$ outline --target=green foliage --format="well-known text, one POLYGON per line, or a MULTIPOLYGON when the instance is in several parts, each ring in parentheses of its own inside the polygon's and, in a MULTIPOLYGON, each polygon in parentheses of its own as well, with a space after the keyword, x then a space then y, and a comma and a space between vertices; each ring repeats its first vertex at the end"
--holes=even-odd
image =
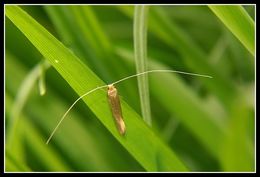
MULTIPOLYGON (((139 6, 138 4, 137 6, 135 6, 134 27, 133 32, 134 30, 134 50, 135 56, 136 72, 139 73, 146 71, 147 71, 148 67, 147 56, 147 27, 148 19, 147 15, 149 7, 144 5, 139 6)), ((147 124, 151 126, 152 124, 151 116, 150 101, 149 92, 148 77, 147 75, 137 76, 141 106, 142 114, 144 120, 147 124)))
MULTIPOLYGON (((136 78, 130 79, 116 85, 119 91, 126 128, 126 136, 121 136, 118 132, 107 101, 106 90, 99 90, 87 96, 72 109, 48 145, 45 142, 61 117, 77 97, 94 88, 136 73, 134 56, 138 54, 133 43, 134 6, 20 6, 6 5, 5 32, 6 32, 5 69, 5 124, 6 141, 5 148, 5 171, 174 171, 254 171, 255 160, 254 99, 254 50, 251 50, 254 45, 254 31, 250 25, 238 31, 237 20, 231 21, 244 16, 254 16, 253 10, 248 8, 242 14, 230 12, 224 9, 230 8, 242 10, 240 6, 223 6, 220 19, 224 24, 218 22, 218 17, 206 6, 149 6, 147 33, 148 43, 142 46, 139 55, 144 56, 147 47, 147 69, 171 69, 210 75, 213 79, 165 73, 153 73, 147 76, 149 80, 150 101, 153 126, 149 127, 142 119, 136 78), (52 65, 48 70, 41 68, 42 57, 52 65), (40 97, 39 88, 43 91, 45 87, 46 93, 40 97), (225 24, 232 32, 227 30, 225 24), (13 114, 16 118, 14 124, 13 114), (35 82, 39 78, 39 83, 35 82)), ((144 38, 136 36, 135 41, 143 42, 144 38)))
POLYGON ((219 5, 209 5, 209 7, 229 29, 242 43, 250 52, 253 55, 255 55, 255 27, 254 22, 243 7, 242 6, 234 5, 227 6, 219 5))

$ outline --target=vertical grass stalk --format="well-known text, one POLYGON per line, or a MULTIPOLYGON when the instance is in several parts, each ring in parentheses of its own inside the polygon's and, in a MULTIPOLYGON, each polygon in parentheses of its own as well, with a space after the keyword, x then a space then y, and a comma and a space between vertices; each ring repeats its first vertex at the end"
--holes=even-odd
MULTIPOLYGON (((135 59, 136 69, 137 73, 143 72, 147 70, 148 69, 147 62, 147 22, 148 6, 142 5, 137 5, 136 7, 135 5, 134 22, 134 32, 133 37, 134 35, 134 47, 135 59)), ((147 124, 151 126, 152 125, 151 114, 150 103, 149 92, 148 77, 147 75, 143 75, 137 77, 141 106, 142 116, 144 120, 147 124)))

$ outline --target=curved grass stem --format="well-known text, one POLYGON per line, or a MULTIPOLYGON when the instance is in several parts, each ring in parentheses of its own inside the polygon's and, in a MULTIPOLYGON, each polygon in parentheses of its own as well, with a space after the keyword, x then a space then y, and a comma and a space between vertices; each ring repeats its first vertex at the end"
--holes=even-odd
MULTIPOLYGON (((135 5, 134 24, 134 50, 135 56, 136 72, 139 73, 146 71, 148 69, 147 62, 147 24, 148 18, 147 20, 148 8, 150 7, 143 5, 137 5, 136 7, 135 5)), ((150 104, 149 91, 148 76, 146 75, 141 75, 143 76, 138 76, 138 86, 140 98, 142 116, 144 120, 147 124, 151 126, 152 125, 151 114, 150 104)))

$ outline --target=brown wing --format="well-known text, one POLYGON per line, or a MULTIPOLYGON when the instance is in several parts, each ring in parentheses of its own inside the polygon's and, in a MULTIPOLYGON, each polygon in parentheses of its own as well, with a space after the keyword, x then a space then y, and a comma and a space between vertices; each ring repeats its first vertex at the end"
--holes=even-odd
POLYGON ((118 129, 121 135, 123 135, 125 132, 125 125, 123 120, 121 106, 119 97, 117 93, 117 89, 112 85, 109 85, 108 88, 108 99, 111 109, 113 116, 115 119, 117 126, 118 129))

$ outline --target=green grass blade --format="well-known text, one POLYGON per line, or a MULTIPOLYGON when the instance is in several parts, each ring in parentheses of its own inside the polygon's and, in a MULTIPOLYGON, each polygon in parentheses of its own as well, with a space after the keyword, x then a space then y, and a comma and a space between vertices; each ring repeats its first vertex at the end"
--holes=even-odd
POLYGON ((104 55, 104 53, 108 54, 111 50, 111 46, 108 37, 104 32, 100 24, 99 23, 97 18, 91 6, 71 6, 72 10, 78 18, 75 19, 79 20, 79 22, 84 30, 81 31, 87 30, 86 29, 87 26, 91 32, 88 34, 91 34, 93 38, 93 42, 91 43, 95 44, 95 50, 96 50, 104 55), (84 24, 85 22, 85 26, 84 24))
MULTIPOLYGON (((17 128, 13 145, 11 150, 15 157, 19 157, 20 161, 25 161, 26 157, 33 157, 34 162, 27 164, 34 169, 45 171, 52 169, 54 171, 62 171, 61 165, 48 162, 49 160, 53 162, 58 161, 51 158, 62 157, 61 161, 69 165, 70 169, 74 171, 122 171, 122 168, 131 171, 136 169, 134 168, 128 169, 127 167, 129 163, 123 163, 122 156, 128 162, 131 160, 127 158, 126 153, 121 154, 123 148, 118 149, 118 143, 116 146, 112 146, 115 141, 113 138, 106 134, 100 132, 104 132, 104 128, 97 130, 97 127, 93 124, 79 122, 80 119, 83 120, 90 116, 85 114, 80 116, 79 112, 74 110, 70 114, 70 118, 62 125, 62 129, 57 133, 55 138, 49 146, 46 146, 46 137, 53 129, 60 117, 68 107, 70 103, 66 103, 66 99, 62 96, 53 93, 50 81, 48 77, 49 88, 48 92, 44 97, 40 97, 37 93, 36 89, 33 89, 30 97, 27 103, 27 109, 22 110, 25 116, 21 117, 17 128), (43 160, 41 156, 42 152, 48 156, 47 160, 43 160), (53 151, 53 147, 55 147, 55 151, 48 153, 52 155, 48 155, 45 148, 49 151, 53 151), (42 147, 34 148, 34 143, 39 142, 37 145, 42 147), (26 137, 27 142, 25 146, 22 140, 26 137), (102 148, 105 143, 110 148, 102 148), (30 131, 32 126, 35 127, 35 131, 30 131), (23 124, 24 119, 31 120, 23 124), (34 164, 39 164, 36 169, 34 164), (46 116, 46 110, 48 110, 48 116, 46 116), (38 134, 38 136, 29 135, 32 134, 38 134), (80 139, 76 137, 80 133, 80 139), (31 149, 26 151, 22 151, 23 149, 27 149, 31 149), (97 131, 95 133, 89 129, 97 131), (79 161, 80 157, 84 159, 79 161), (106 153, 102 151, 106 149, 106 153), (115 149, 118 151, 111 151, 115 149), (38 139, 41 139, 40 143, 38 139), (91 160, 91 163, 87 163, 91 160), (26 130, 26 135, 24 130, 26 130)), ((8 72, 7 80, 12 80, 13 83, 18 81, 17 75, 25 76, 29 71, 22 67, 18 67, 21 61, 16 58, 7 57, 6 60, 8 72)), ((6 108, 7 106, 6 112, 8 113, 12 105, 12 100, 8 97, 10 90, 10 86, 7 90, 6 99, 6 108)), ((48 76, 51 74, 51 70, 48 74, 48 76)), ((7 115, 7 119, 11 116, 7 115)), ((62 168, 67 171, 70 170, 62 168)))
POLYGON ((241 5, 209 5, 209 7, 216 15, 226 26, 241 42, 248 50, 254 57, 255 55, 255 25, 253 20, 252 19, 241 5))
POLYGON ((6 145, 10 146, 12 145, 12 141, 15 129, 16 129, 17 124, 19 117, 20 114, 27 100, 31 90, 35 84, 37 80, 41 74, 42 67, 44 67, 46 69, 50 66, 47 61, 42 62, 35 66, 33 69, 24 80, 20 87, 14 103, 12 107, 11 114, 10 122, 8 126, 8 130, 7 134, 8 134, 7 140, 8 144, 6 145))
MULTIPOLYGON (((12 146, 8 145, 7 147, 6 138, 5 141, 5 162, 6 160, 5 169, 7 171, 13 171, 12 168, 13 165, 10 163, 9 165, 7 162, 8 156, 8 152, 15 160, 16 161, 20 163, 17 165, 24 164, 25 166, 29 165, 26 163, 26 156, 24 144, 24 134, 25 127, 21 126, 20 125, 22 124, 19 124, 19 126, 16 126, 15 133, 14 135, 13 133, 13 141, 12 146)), ((11 106, 13 105, 14 96, 13 98, 10 93, 11 92, 6 92, 5 95, 5 104, 6 108, 5 113, 6 111, 5 117, 5 121, 7 124, 7 126, 10 119, 11 106)), ((24 171, 21 169, 19 169, 19 171, 24 171)), ((4 135, 7 136, 7 135, 8 134, 4 135)))
POLYGON ((244 101, 244 99, 238 98, 234 103, 233 108, 231 113, 231 117, 228 123, 228 134, 223 141, 222 149, 221 163, 224 171, 242 171, 251 172, 255 170, 255 165, 254 142, 252 143, 248 137, 248 131, 249 123, 253 117, 252 116, 252 112, 249 111, 248 106, 244 101))
MULTIPOLYGON (((26 142, 31 152, 29 153, 35 154, 30 158, 39 160, 39 164, 47 171, 70 171, 71 169, 63 160, 61 156, 57 153, 57 150, 53 147, 51 147, 45 146, 44 141, 45 140, 43 134, 40 134, 39 130, 33 125, 28 121, 28 118, 23 117, 23 123, 25 128, 26 126, 26 132, 24 136, 25 136, 26 142)), ((31 165, 34 162, 30 162, 31 165)))
POLYGON ((31 170, 30 168, 20 161, 14 157, 12 153, 8 151, 4 152, 6 153, 5 158, 5 171, 8 172, 30 172, 31 170))
MULTIPOLYGON (((43 143, 44 139, 37 129, 32 125, 30 121, 28 121, 28 117, 25 117, 23 113, 20 113, 19 118, 22 120, 20 120, 15 132, 13 132, 13 144, 6 147, 6 157, 7 163, 9 158, 15 164, 9 163, 6 164, 6 171, 15 171, 19 172, 24 171, 28 172, 29 171, 33 171, 33 167, 31 170, 27 166, 31 166, 27 163, 31 164, 36 163, 29 160, 31 157, 26 156, 25 150, 31 146, 26 143, 33 144, 32 149, 36 154, 32 156, 34 158, 38 156, 37 160, 41 161, 44 168, 55 171, 55 170, 60 171, 68 171, 69 167, 61 159, 61 158, 53 147, 48 147, 43 143), (17 165, 17 170, 13 169, 13 165, 17 165), (29 140, 27 142, 23 140, 29 140), (44 154, 44 156, 41 155, 44 154)), ((11 97, 7 92, 8 102, 13 102, 11 97)), ((9 112, 11 107, 8 107, 6 111, 9 112)))
MULTIPOLYGON (((206 87, 222 101, 228 109, 231 104, 231 100, 235 98, 238 93, 237 89, 228 78, 227 78, 218 70, 214 66, 207 62, 207 56, 205 52, 192 40, 191 36, 187 34, 175 23, 168 17, 161 7, 156 7, 154 6, 150 8, 149 15, 149 25, 148 29, 155 35, 165 43, 172 47, 172 48, 180 53, 184 60, 187 66, 192 69, 193 72, 202 73, 210 75, 214 78, 214 82, 207 80, 202 80, 206 87)), ((133 6, 118 6, 121 11, 131 18, 133 18, 133 6)))
MULTIPOLYGON (((221 145, 221 139, 225 136, 224 132, 224 128, 222 124, 218 124, 214 119, 214 115, 209 112, 203 104, 203 101, 201 100, 186 85, 176 74, 162 74, 164 73, 150 76, 151 80, 151 93, 156 96, 159 102, 173 115, 177 115, 179 119, 185 126, 189 128, 203 145, 208 148, 212 155, 218 158, 219 152, 219 148, 221 145), (172 100, 169 105, 168 100, 172 100)), ((132 58, 134 54, 122 48, 118 48, 117 52, 123 58, 129 62, 133 62, 132 58)), ((149 59, 149 69, 154 69, 158 68, 165 69, 169 69, 158 62, 156 62, 152 59, 149 59)))
MULTIPOLYGON (((84 13, 82 7, 78 9, 78 6, 45 6, 44 9, 45 9, 53 24, 60 37, 62 42, 72 50, 75 54, 75 55, 79 56, 81 60, 97 73, 102 75, 104 79, 110 78, 110 73, 102 62, 99 61, 103 59, 102 51, 103 53, 103 45, 99 45, 96 41, 96 35, 92 31, 92 25, 89 21, 89 18, 83 17, 84 13)), ((92 11, 90 11, 87 13, 93 16, 92 11)))
MULTIPOLYGON (((142 122, 140 116, 123 101, 121 101, 125 123, 127 127, 127 134, 123 137, 119 134, 115 126, 106 98, 106 94, 100 91, 94 93, 87 98, 83 98, 84 101, 104 125, 112 134, 137 160, 147 171, 188 171, 182 163, 177 157, 172 150, 168 147, 155 135, 153 131, 142 122)), ((16 6, 5 6, 6 14, 8 18, 12 21, 40 52, 80 96, 88 90, 92 89, 100 85, 104 85, 104 82, 100 79, 85 65, 59 41, 31 17, 20 8, 16 6)))
MULTIPOLYGON (((137 74, 142 72, 147 71, 148 67, 147 62, 147 21, 148 21, 147 17, 148 9, 149 7, 145 5, 136 5, 135 7, 134 24, 134 40, 135 62, 137 74)), ((152 125, 151 114, 150 103, 149 90, 148 77, 147 75, 137 76, 138 82, 138 86, 140 98, 142 115, 143 118, 146 123, 151 126, 152 125)))
MULTIPOLYGON (((122 64, 113 54, 112 50, 113 44, 109 39, 102 26, 99 22, 97 17, 93 10, 93 7, 89 6, 45 6, 45 9, 58 33, 63 34, 69 34, 71 39, 72 40, 67 40, 67 35, 62 35, 61 37, 63 41, 66 41, 66 45, 71 47, 77 56, 79 56, 82 61, 87 64, 90 69, 94 70, 97 75, 101 77, 106 81, 113 81, 128 74, 124 67, 117 67, 122 64)), ((134 98, 131 87, 126 87, 124 88, 128 93, 130 99, 134 98)))

